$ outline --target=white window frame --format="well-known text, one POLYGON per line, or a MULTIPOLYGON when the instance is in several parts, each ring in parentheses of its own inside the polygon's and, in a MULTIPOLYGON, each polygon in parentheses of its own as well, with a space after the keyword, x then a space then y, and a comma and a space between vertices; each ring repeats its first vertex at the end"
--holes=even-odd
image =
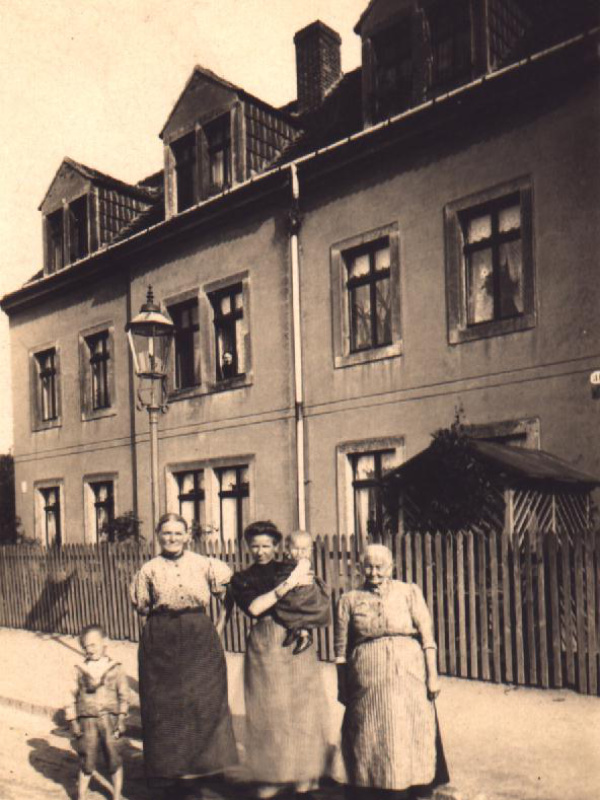
POLYGON ((55 478, 53 479, 45 479, 34 482, 33 500, 34 502, 34 537, 45 547, 47 546, 46 539, 44 501, 42 490, 53 488, 58 488, 59 492, 61 545, 66 544, 65 515, 65 503, 64 478, 55 478))
POLYGON ((400 356, 403 351, 402 329, 401 276, 401 251, 398 224, 395 222, 343 240, 333 245, 330 250, 334 367, 343 368, 400 356), (350 313, 347 284, 348 274, 345 254, 356 249, 385 238, 389 239, 390 257, 390 287, 391 343, 351 353, 350 313))
POLYGON ((394 466, 400 466, 405 460, 405 436, 389 436, 346 442, 337 446, 336 451, 337 477, 338 521, 338 531, 340 535, 354 536, 355 531, 354 526, 355 516, 353 483, 352 456, 382 450, 395 450, 394 466))
POLYGON ((79 332, 79 354, 81 410, 81 421, 88 421, 117 415, 116 368, 115 331, 114 324, 110 321, 106 321, 85 329, 79 332), (87 340, 91 337, 104 332, 108 333, 108 341, 109 357, 107 365, 107 377, 110 405, 104 408, 94 409, 92 399, 92 376, 90 360, 90 351, 87 340))
POLYGON ((95 495, 91 485, 96 483, 109 482, 113 482, 113 515, 115 520, 119 515, 119 506, 118 473, 112 472, 85 474, 83 480, 83 506, 84 528, 84 542, 88 544, 97 544, 97 540, 95 507, 95 495))

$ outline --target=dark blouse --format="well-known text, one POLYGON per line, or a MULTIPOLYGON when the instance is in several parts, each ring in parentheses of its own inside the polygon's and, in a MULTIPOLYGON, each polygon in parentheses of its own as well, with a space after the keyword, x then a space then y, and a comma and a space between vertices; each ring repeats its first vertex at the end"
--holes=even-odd
MULTIPOLYGON (((274 605, 258 617, 271 616, 280 624, 287 628, 306 627, 323 627, 331 622, 331 596, 327 586, 316 576, 312 585, 297 587, 289 592, 274 605)), ((288 577, 296 566, 292 561, 272 561, 265 565, 255 564, 248 569, 233 575, 231 587, 234 600, 243 611, 248 613, 249 607, 255 598, 271 591, 288 577)))
MULTIPOLYGON (((262 565, 254 564, 245 570, 236 573, 232 576, 231 585, 232 594, 237 605, 246 613, 253 600, 272 590, 287 578, 294 568, 294 564, 275 561, 262 565)), ((275 607, 273 607, 257 617, 260 618, 273 615, 275 607)))

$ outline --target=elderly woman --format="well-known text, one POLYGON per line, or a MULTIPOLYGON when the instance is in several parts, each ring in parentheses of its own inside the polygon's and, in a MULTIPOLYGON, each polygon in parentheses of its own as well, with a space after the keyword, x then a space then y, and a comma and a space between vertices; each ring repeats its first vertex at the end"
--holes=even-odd
POLYGON ((197 797, 194 779, 217 774, 238 761, 228 702, 225 657, 218 633, 207 612, 211 595, 221 598, 232 575, 228 566, 217 559, 207 557, 185 550, 190 538, 186 520, 178 514, 167 513, 158 522, 157 533, 161 554, 145 563, 133 579, 131 590, 132 601, 138 613, 148 619, 143 628, 139 650, 140 703, 142 720, 145 770, 150 784, 165 789, 165 797, 197 797))
POLYGON ((373 788, 379 789, 377 796, 404 798, 425 796, 435 786, 448 780, 433 701, 440 691, 431 618, 422 593, 417 585, 392 580, 393 558, 388 548, 381 545, 368 545, 361 566, 365 581, 361 589, 346 592, 339 600, 335 633, 335 650, 338 667, 339 697, 346 707, 342 729, 342 750, 350 785, 348 797, 372 797, 373 788))
POLYGON ((306 795, 316 786, 324 771, 327 752, 326 725, 327 703, 315 649, 292 648, 286 645, 286 627, 283 619, 277 619, 277 605, 285 598, 290 601, 294 588, 305 587, 297 595, 298 601, 311 606, 315 613, 314 620, 308 612, 303 619, 307 627, 322 621, 322 605, 329 602, 328 596, 319 598, 322 589, 314 581, 314 576, 298 566, 274 560, 282 536, 273 523, 263 520, 249 525, 244 534, 254 562, 251 567, 234 575, 231 584, 233 596, 239 607, 256 621, 248 637, 244 665, 244 679, 247 729, 247 759, 252 779, 257 782, 256 797, 270 798, 291 787, 298 795, 306 795), (314 585, 314 598, 307 597, 307 588, 314 585))

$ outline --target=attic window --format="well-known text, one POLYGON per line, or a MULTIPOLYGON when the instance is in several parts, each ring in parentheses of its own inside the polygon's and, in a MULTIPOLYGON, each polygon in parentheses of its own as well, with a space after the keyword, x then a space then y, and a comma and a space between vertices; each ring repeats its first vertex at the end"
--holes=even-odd
POLYGON ((177 211, 180 212, 190 207, 196 203, 195 179, 196 165, 196 144, 195 131, 175 141, 172 145, 172 149, 175 159, 176 184, 177 196, 177 211))
POLYGON ((375 105, 376 119, 381 120, 391 116, 410 105, 412 89, 412 66, 410 22, 406 21, 383 32, 374 38, 375 74, 376 92, 375 105))
POLYGON ((89 250, 88 241, 88 223, 87 196, 84 196, 69 204, 69 234, 70 256, 71 263, 88 255, 89 250))
POLYGON ((431 39, 432 59, 432 83, 434 88, 439 91, 449 89, 460 80, 469 78, 471 69, 471 28, 470 21, 469 0, 460 0, 451 5, 444 0, 427 11, 431 39))
POLYGON ((63 216, 62 209, 47 215, 48 262, 48 273, 54 273, 64 267, 63 244, 63 216))
POLYGON ((210 183, 209 191, 213 193, 218 192, 231 185, 231 147, 230 116, 226 113, 206 126, 205 131, 208 148, 210 183))

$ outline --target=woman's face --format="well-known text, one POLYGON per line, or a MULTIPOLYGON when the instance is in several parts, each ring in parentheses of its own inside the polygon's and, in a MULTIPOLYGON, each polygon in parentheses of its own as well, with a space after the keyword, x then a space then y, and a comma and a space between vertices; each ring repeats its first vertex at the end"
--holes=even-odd
POLYGON ((363 565, 363 572, 366 582, 372 586, 378 586, 391 577, 392 571, 392 563, 386 558, 378 554, 370 554, 365 557, 363 565))
POLYGON ((183 523, 177 520, 167 520, 162 525, 158 534, 158 538, 162 552, 172 556, 176 556, 181 554, 189 540, 190 536, 183 523))
POLYGON ((265 534, 261 534, 253 537, 250 542, 250 550, 255 563, 260 564, 266 564, 273 560, 275 556, 276 548, 275 542, 271 536, 265 534))

